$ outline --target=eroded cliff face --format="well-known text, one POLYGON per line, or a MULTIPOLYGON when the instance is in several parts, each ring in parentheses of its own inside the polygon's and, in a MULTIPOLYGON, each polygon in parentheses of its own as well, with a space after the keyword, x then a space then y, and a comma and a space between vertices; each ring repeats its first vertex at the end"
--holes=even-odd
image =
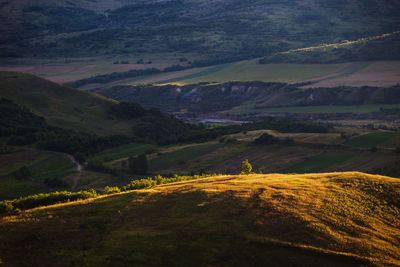
POLYGON ((108 89, 94 90, 95 92, 114 99, 121 101, 137 102, 145 106, 152 107, 156 107, 169 112, 176 112, 184 109, 190 112, 201 113, 205 113, 228 110, 236 106, 238 106, 250 101, 257 108, 296 106, 341 105, 386 104, 393 104, 400 103, 400 86, 396 86, 384 88, 378 87, 347 87, 325 88, 312 88, 304 89, 300 87, 302 85, 293 85, 282 83, 240 82, 231 82, 233 83, 209 84, 200 84, 181 86, 172 85, 158 86, 116 86, 108 89))

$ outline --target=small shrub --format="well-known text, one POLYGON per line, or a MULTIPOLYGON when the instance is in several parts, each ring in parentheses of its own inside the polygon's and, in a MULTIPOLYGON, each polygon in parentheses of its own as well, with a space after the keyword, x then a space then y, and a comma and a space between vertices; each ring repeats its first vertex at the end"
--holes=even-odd
POLYGON ((3 201, 1 201, 0 204, 0 214, 6 213, 11 214, 14 209, 14 208, 11 201, 7 200, 3 201))
POLYGON ((252 169, 252 165, 249 163, 247 159, 246 160, 242 162, 241 173, 242 174, 246 174, 246 175, 251 173, 252 169))

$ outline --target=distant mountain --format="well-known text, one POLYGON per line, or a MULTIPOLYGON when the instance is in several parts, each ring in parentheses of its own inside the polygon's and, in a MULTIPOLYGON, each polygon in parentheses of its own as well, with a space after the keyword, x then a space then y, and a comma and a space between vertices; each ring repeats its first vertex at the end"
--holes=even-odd
POLYGON ((400 2, 395 0, 291 0, 280 1, 270 0, 220 0, 211 2, 206 0, 120 0, 112 0, 86 1, 82 0, 56 1, 41 0, 37 1, 20 0, 16 1, 3 1, 0 5, 0 57, 36 56, 41 57, 68 57, 106 55, 122 55, 154 53, 181 53, 190 55, 194 60, 205 64, 268 55, 281 51, 329 42, 349 40, 392 32, 400 29, 400 2))

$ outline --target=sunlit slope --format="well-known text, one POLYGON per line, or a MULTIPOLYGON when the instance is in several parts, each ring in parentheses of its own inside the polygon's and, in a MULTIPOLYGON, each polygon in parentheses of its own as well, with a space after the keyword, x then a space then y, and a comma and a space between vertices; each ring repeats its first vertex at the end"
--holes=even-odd
POLYGON ((52 125, 60 127, 102 134, 122 133, 130 129, 131 125, 120 121, 110 119, 107 114, 107 110, 117 102, 105 98, 101 96, 66 87, 60 85, 30 74, 14 72, 6 72, 0 71, 0 96, 14 101, 15 103, 27 106, 30 110, 38 115, 44 117, 52 125))
POLYGON ((29 211, 20 215, 0 219, 0 257, 6 266, 27 265, 42 266, 51 263, 57 266, 126 266, 157 265, 202 266, 206 265, 255 266, 336 266, 400 265, 400 180, 356 172, 318 174, 292 175, 272 174, 268 175, 222 176, 159 186, 149 190, 133 191, 92 200, 60 205, 29 211))

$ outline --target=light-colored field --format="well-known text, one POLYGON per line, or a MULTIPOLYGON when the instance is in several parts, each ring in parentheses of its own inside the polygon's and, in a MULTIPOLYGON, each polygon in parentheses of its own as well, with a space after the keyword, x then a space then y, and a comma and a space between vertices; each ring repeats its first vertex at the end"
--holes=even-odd
POLYGON ((146 55, 146 57, 134 56, 103 58, 105 57, 93 58, 86 58, 68 59, 72 62, 68 63, 60 59, 56 60, 41 61, 33 60, 26 60, 26 63, 21 63, 16 65, 4 64, 0 65, 0 71, 11 71, 24 72, 40 76, 57 83, 66 83, 98 75, 108 74, 114 72, 125 72, 131 70, 153 68, 163 69, 174 64, 181 64, 176 57, 168 54, 157 54, 153 55, 146 55), (152 64, 135 64, 139 59, 143 59, 145 63, 152 60, 152 64), (117 61, 129 61, 130 64, 113 64, 117 61))
POLYGON ((339 64, 258 64, 258 60, 249 60, 247 61, 242 61, 234 63, 227 67, 219 71, 203 76, 190 79, 185 79, 179 82, 186 84, 200 82, 213 81, 217 82, 240 81, 263 81, 267 82, 271 81, 276 82, 280 82, 295 83, 327 75, 338 72, 347 67, 349 63, 339 64))
POLYGON ((385 61, 377 62, 358 62, 335 64, 257 64, 258 60, 249 60, 216 66, 194 69, 156 75, 149 77, 137 78, 123 81, 115 82, 114 85, 119 84, 166 83, 180 84, 182 85, 203 82, 255 81, 295 83, 307 82, 311 81, 315 83, 304 87, 331 87, 344 85, 355 86, 391 86, 400 83, 400 61, 389 62, 385 61))
POLYGON ((318 87, 324 87, 347 86, 359 86, 363 85, 383 87, 388 86, 392 86, 400 83, 400 61, 382 61, 380 62, 374 62, 366 63, 365 67, 358 70, 352 73, 351 72, 343 75, 339 75, 328 79, 322 79, 322 81, 316 83, 305 87, 305 88, 318 87))
POLYGON ((339 72, 352 63, 336 64, 258 64, 258 59, 213 66, 157 75, 150 78, 135 79, 133 82, 124 82, 124 84, 159 83, 191 84, 201 82, 218 82, 241 81, 252 81, 281 82, 294 83, 317 78, 323 76, 339 72))
POLYGON ((271 174, 219 176, 158 186, 152 189, 132 191, 99 198, 51 206, 28 211, 12 216, 0 218, 0 257, 3 263, 10 266, 23 265, 42 266, 49 262, 58 266, 78 265, 83 266, 169 265, 173 263, 181 266, 198 265, 264 266, 273 263, 278 266, 396 266, 400 264, 400 244, 398 239, 400 226, 398 200, 400 196, 400 180, 392 178, 355 172, 333 173, 294 175, 271 174))

